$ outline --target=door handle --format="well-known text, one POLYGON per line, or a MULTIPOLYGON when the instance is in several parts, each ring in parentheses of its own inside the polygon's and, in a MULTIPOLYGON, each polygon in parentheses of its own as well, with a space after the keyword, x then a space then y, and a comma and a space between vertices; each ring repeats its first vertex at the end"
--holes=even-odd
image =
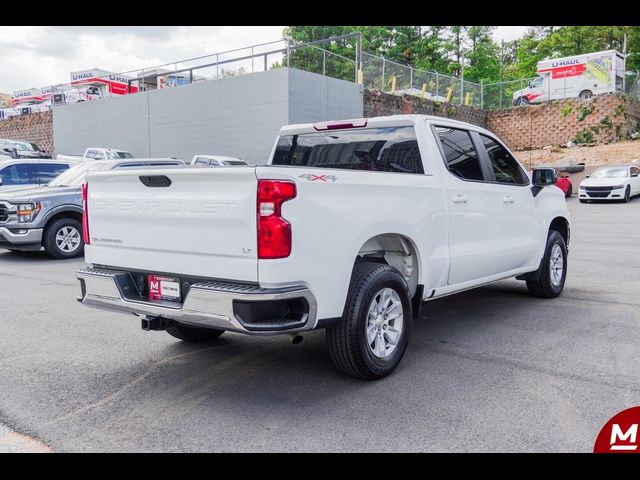
POLYGON ((513 204, 515 200, 514 199, 514 198, 508 195, 504 197, 503 198, 503 202, 506 204, 513 204))
POLYGON ((459 194, 457 195, 455 195, 452 200, 455 203, 466 203, 468 199, 467 198, 466 196, 459 194))

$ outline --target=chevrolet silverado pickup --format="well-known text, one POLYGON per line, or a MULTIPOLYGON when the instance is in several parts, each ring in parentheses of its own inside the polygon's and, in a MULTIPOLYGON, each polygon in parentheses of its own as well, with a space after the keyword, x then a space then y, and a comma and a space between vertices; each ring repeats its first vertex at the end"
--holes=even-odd
POLYGON ((377 379, 389 374, 399 363, 407 347, 413 320, 419 317, 421 303, 509 277, 523 279, 533 296, 552 298, 562 293, 566 277, 570 224, 569 213, 553 169, 535 169, 531 179, 507 147, 494 134, 478 126, 442 118, 417 115, 394 116, 286 126, 280 130, 266 166, 144 171, 113 171, 90 174, 84 187, 83 231, 87 266, 76 273, 81 285, 78 300, 86 306, 139 316, 144 330, 164 330, 183 341, 208 341, 227 331, 256 335, 289 334, 295 344, 305 331, 325 328, 329 354, 339 371, 358 378, 377 379))

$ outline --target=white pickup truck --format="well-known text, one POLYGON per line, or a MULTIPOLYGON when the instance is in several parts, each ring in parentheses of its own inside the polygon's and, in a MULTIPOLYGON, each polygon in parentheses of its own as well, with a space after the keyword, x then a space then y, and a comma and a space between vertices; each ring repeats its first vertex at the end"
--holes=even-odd
POLYGON ((58 154, 56 158, 60 160, 90 161, 97 160, 112 160, 131 159, 135 157, 130 152, 113 148, 94 147, 87 148, 82 156, 58 154))
POLYGON ((413 318, 417 318, 423 302, 513 276, 525 281, 532 295, 551 298, 561 294, 565 282, 570 229, 568 210, 553 169, 534 169, 532 185, 524 169, 499 139, 483 128, 442 118, 417 115, 404 115, 282 127, 266 166, 215 169, 187 168, 150 171, 109 171, 89 175, 85 190, 84 236, 87 267, 76 272, 82 289, 78 300, 86 306, 141 316, 143 330, 163 330, 184 341, 209 341, 227 330, 257 335, 288 333, 296 344, 302 332, 325 327, 330 354, 338 369, 357 378, 378 379, 390 373, 399 363, 407 347, 413 318))

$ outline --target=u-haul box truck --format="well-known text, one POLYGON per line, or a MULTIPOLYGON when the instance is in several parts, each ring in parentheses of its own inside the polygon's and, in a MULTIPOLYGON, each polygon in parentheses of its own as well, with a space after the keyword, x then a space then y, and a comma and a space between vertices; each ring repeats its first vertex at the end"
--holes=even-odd
POLYGON ((12 105, 17 106, 21 104, 30 104, 42 102, 43 100, 40 89, 36 88, 27 89, 18 91, 14 91, 12 97, 12 105))
POLYGON ((138 90, 136 86, 129 87, 129 82, 130 78, 100 69, 95 68, 93 69, 71 72, 71 85, 75 87, 60 94, 54 95, 54 103, 72 103, 90 101, 117 95, 125 95, 129 93, 137 93, 138 90))
POLYGON ((549 60, 541 61, 537 64, 537 77, 530 81, 528 87, 513 93, 513 105, 525 105, 531 103, 540 103, 545 101, 572 97, 589 98, 595 94, 610 93, 624 90, 625 56, 614 50, 604 51, 549 60))

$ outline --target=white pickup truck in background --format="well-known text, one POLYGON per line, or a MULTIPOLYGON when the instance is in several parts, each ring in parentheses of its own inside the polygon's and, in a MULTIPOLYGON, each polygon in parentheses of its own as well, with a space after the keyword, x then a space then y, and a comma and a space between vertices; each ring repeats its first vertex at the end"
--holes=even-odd
POLYGON ((135 157, 130 152, 123 150, 112 148, 88 147, 82 156, 69 155, 59 154, 56 156, 57 160, 91 161, 92 160, 113 160, 130 159, 135 157))
POLYGON ((85 189, 84 237, 87 267, 76 272, 82 289, 78 301, 88 306, 140 316, 145 330, 167 330, 171 335, 187 341, 211 340, 227 330, 258 335, 288 333, 296 344, 302 332, 325 327, 330 356, 341 371, 358 378, 377 379, 389 374, 399 363, 407 347, 413 319, 418 317, 423 302, 513 276, 525 280, 532 295, 551 298, 562 293, 566 276, 570 220, 563 193, 556 186, 554 169, 534 169, 533 182, 504 144, 489 131, 473 125, 437 117, 404 115, 282 127, 267 166, 200 169, 188 168, 147 171, 113 171, 90 174, 85 189))

